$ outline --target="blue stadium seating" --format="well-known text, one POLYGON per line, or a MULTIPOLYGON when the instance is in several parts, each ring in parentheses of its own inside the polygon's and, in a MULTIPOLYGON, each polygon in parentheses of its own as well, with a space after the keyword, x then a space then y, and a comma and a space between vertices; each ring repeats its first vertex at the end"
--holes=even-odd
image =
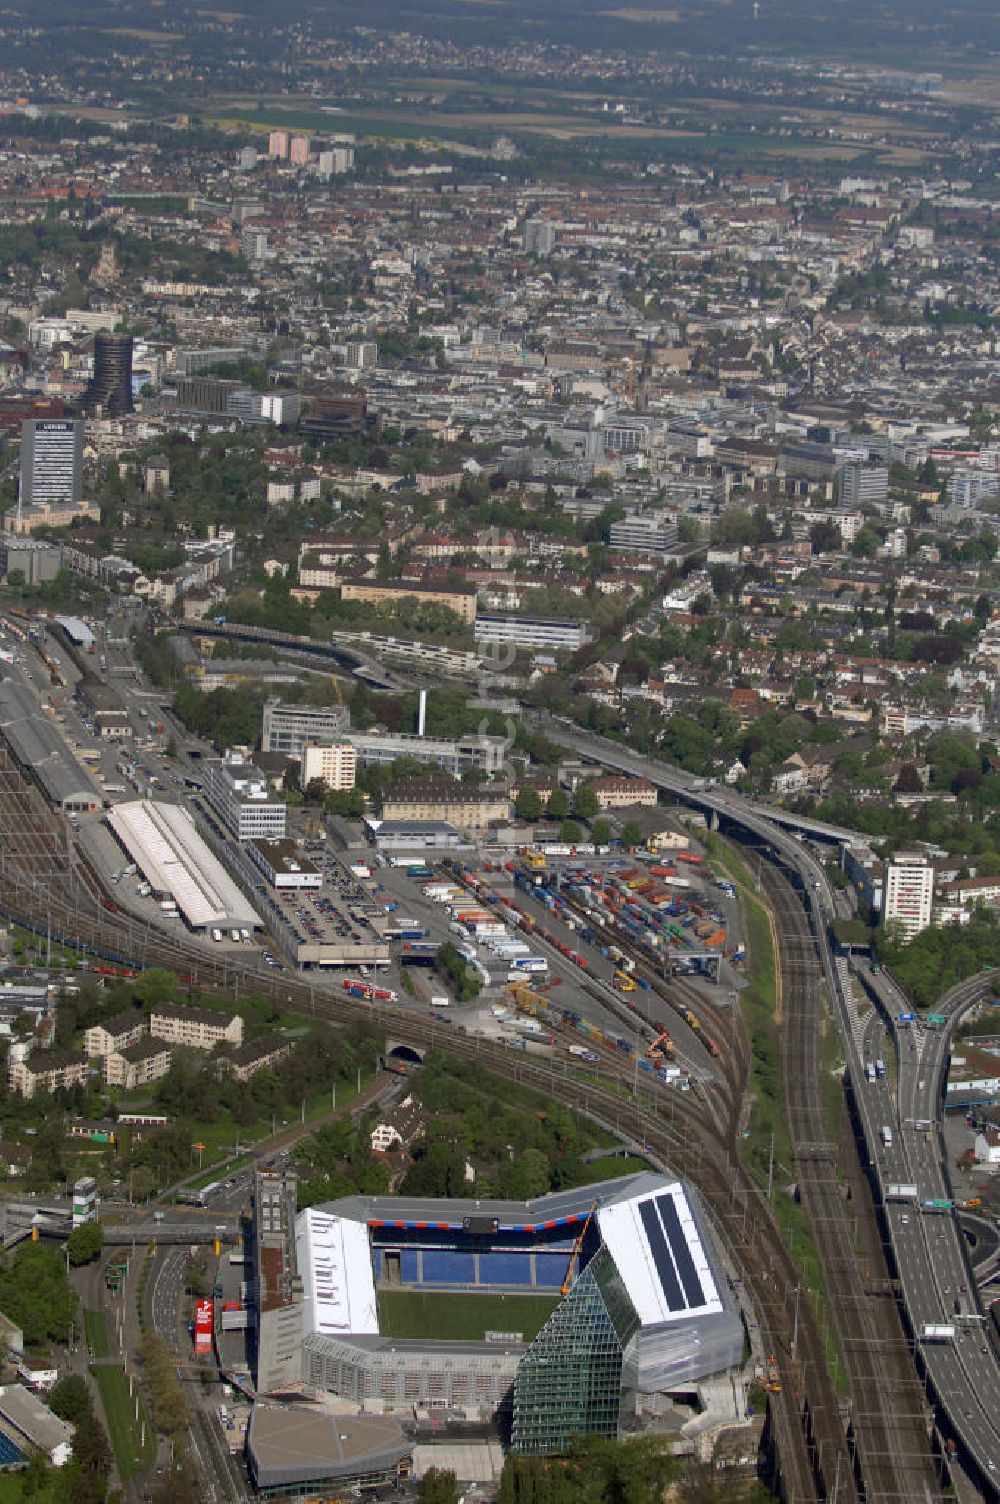
POLYGON ((26 1462, 26 1456, 6 1435, 0 1434, 0 1467, 9 1467, 26 1462))
POLYGON ((424 1248, 422 1256, 423 1278, 421 1282, 425 1285, 471 1285, 475 1283, 475 1267, 473 1254, 451 1250, 433 1250, 424 1248))
POLYGON ((418 1254, 416 1250, 402 1250, 400 1264, 400 1278, 402 1284, 419 1284, 418 1254))
POLYGON ((568 1258, 566 1252, 555 1255, 535 1253, 535 1283, 539 1286, 561 1288, 568 1266, 568 1258))
POLYGON ((526 1253, 484 1253, 479 1255, 479 1281, 481 1285, 532 1285, 532 1278, 530 1256, 526 1253))

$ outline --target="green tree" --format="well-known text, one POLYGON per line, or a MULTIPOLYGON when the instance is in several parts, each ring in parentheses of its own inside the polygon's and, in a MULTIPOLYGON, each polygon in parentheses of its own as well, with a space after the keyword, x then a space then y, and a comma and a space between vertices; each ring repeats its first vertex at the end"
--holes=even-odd
POLYGON ((78 1427, 86 1423, 93 1411, 92 1400, 85 1380, 78 1375, 69 1374, 60 1379, 51 1391, 48 1400, 49 1407, 61 1418, 78 1427))
POLYGON ((597 794, 590 784, 581 784, 576 789, 573 797, 572 808, 573 814, 580 818, 588 821, 593 819, 599 812, 600 806, 597 794))
POLYGON ((459 1494, 455 1472, 431 1466, 421 1479, 417 1497, 421 1504, 458 1504, 459 1494))
POLYGON ((611 827, 610 822, 606 819, 602 818, 594 821, 591 828, 591 833, 595 844, 599 846, 606 846, 610 843, 611 837, 611 827))
POLYGON ((643 840, 643 832, 637 821, 630 819, 623 824, 622 831, 622 842, 629 847, 637 847, 641 845, 643 840))
POLYGON ((540 818, 542 811, 542 805, 540 796, 536 789, 526 787, 519 790, 515 802, 515 813, 519 819, 532 822, 536 821, 540 818))
POLYGON ((582 827, 575 820, 565 820, 560 827, 560 842, 572 845, 578 845, 582 839, 583 835, 582 827))
POLYGON ((95 1221, 88 1221, 73 1229, 69 1235, 66 1246, 70 1263, 75 1266, 91 1262, 100 1256, 103 1245, 103 1236, 100 1224, 95 1221))
POLYGON ((570 807, 569 797, 565 790, 556 785, 549 795, 546 806, 546 814, 550 820, 563 820, 568 816, 570 807))

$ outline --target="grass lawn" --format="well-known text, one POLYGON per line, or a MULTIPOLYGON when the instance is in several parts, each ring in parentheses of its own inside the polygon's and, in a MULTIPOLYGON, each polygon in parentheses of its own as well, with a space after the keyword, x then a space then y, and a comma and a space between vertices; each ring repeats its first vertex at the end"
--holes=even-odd
POLYGON ((54 1485, 45 1485, 29 1495, 24 1492, 21 1473, 2 1473, 0 1477, 0 1504, 21 1504, 30 1498, 32 1504, 55 1504, 57 1496, 54 1485))
POLYGON ((632 1155, 620 1156, 615 1155, 600 1159, 584 1166, 586 1177, 582 1184, 597 1183, 650 1170, 650 1164, 645 1160, 632 1155))
POLYGON ((439 1340, 482 1340, 486 1331, 521 1332, 526 1342, 536 1336, 559 1301, 559 1296, 431 1293, 406 1291, 379 1291, 378 1298, 380 1330, 384 1336, 403 1338, 433 1337, 439 1340))
POLYGON ((129 1394, 128 1381, 122 1368, 115 1364, 93 1364, 90 1369, 101 1395, 110 1438, 119 1473, 123 1480, 152 1465, 155 1459, 156 1445, 155 1431, 140 1390, 136 1385, 138 1400, 138 1421, 134 1399, 129 1394))
POLYGON ((110 1355, 110 1348, 105 1314, 100 1311, 86 1310, 84 1316, 86 1340, 91 1357, 97 1359, 106 1357, 110 1355))

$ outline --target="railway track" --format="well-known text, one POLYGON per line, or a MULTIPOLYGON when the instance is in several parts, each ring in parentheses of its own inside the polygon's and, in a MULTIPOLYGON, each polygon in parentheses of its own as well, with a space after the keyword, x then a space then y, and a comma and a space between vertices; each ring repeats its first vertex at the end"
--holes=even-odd
MULTIPOLYGON (((823 1340, 811 1304, 795 1299, 799 1273, 758 1187, 736 1159, 728 1124, 697 1102, 668 1090, 645 1101, 632 1097, 631 1067, 620 1070, 610 1089, 592 1084, 582 1075, 513 1055, 503 1046, 459 1034, 454 1028, 396 1008, 378 1006, 374 1021, 402 1042, 421 1049, 441 1044, 460 1059, 476 1060, 606 1124, 637 1134, 663 1166, 690 1179, 700 1192, 717 1233, 749 1291, 765 1350, 774 1357, 783 1377, 781 1392, 770 1395, 769 1409, 781 1491, 788 1504, 836 1498, 838 1504, 850 1504, 858 1498, 838 1397, 827 1365, 823 1340)), ((183 936, 171 937, 107 907, 111 900, 63 824, 9 759, 0 755, 0 828, 13 834, 0 849, 0 904, 9 917, 70 947, 137 970, 159 965, 176 973, 195 989, 231 996, 261 993, 298 1012, 337 1023, 372 1018, 372 1006, 297 977, 259 973, 238 962, 214 957, 183 936)))
POLYGON ((782 1046, 785 1101, 796 1181, 822 1268, 832 1323, 850 1386, 852 1401, 851 1427, 859 1475, 868 1503, 940 1498, 924 1417, 923 1396, 895 1305, 868 1295, 853 1247, 853 1231, 837 1169, 838 1147, 825 1120, 821 1053, 823 976, 806 912, 788 878, 773 864, 764 864, 763 887, 782 938, 780 969, 783 1016, 782 1046))

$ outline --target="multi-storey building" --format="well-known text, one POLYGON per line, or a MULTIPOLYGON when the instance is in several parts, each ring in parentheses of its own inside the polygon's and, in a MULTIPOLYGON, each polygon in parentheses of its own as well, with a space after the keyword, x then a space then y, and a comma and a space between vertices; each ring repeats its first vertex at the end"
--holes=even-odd
POLYGON ((381 804, 382 819, 389 821, 413 821, 430 820, 449 823, 465 831, 481 831, 493 822, 506 821, 511 817, 511 802, 507 789, 463 784, 455 779, 409 779, 383 792, 381 804))
POLYGON ((931 924, 934 886, 934 872, 925 855, 918 853, 900 853, 886 866, 883 911, 883 920, 886 925, 895 920, 900 923, 906 940, 910 940, 931 924))
POLYGON ((84 426, 82 422, 66 420, 32 420, 21 424, 20 499, 23 506, 49 505, 74 505, 83 498, 83 464, 84 426))
POLYGON ((142 1039, 120 1050, 112 1051, 103 1058, 103 1077, 106 1085, 120 1087, 129 1092, 161 1078, 167 1074, 172 1062, 172 1051, 169 1045, 161 1039, 151 1037, 142 1039))
POLYGON ((612 549, 643 552, 656 552, 666 550, 677 541, 677 525, 657 514, 636 515, 610 525, 609 543, 612 549))
POLYGON ((353 789, 355 785, 358 754, 353 740, 344 739, 335 743, 323 746, 307 744, 302 750, 300 782, 304 790, 315 780, 321 781, 331 791, 345 791, 353 789))
POLYGON ((132 411, 132 382, 133 338, 129 334, 98 331, 95 336, 93 377, 86 395, 86 404, 89 411, 99 411, 105 417, 119 417, 132 411))
POLYGON ((888 467, 876 461, 850 461, 841 468, 838 477, 838 502, 842 507, 853 508, 868 504, 880 507, 886 503, 888 492, 888 467))
POLYGON ((222 759, 205 762, 203 769, 203 784, 205 796, 211 807, 237 839, 244 841, 260 838, 275 840, 283 838, 286 830, 286 804, 272 795, 265 777, 241 752, 229 750, 222 759))
POLYGON ((240 1045, 243 1039, 243 1018, 237 1013, 230 1014, 215 1010, 157 1005, 151 1010, 149 1017, 151 1037, 170 1043, 208 1051, 221 1043, 240 1045))
POLYGON ((494 775, 502 771, 508 744, 504 737, 493 735, 470 735, 454 740, 401 733, 386 734, 350 732, 347 737, 355 750, 358 763, 363 766, 389 764, 402 757, 440 768, 456 777, 470 767, 488 775, 494 775))
POLYGON ((263 751, 300 756, 307 743, 316 746, 328 745, 340 740, 350 724, 349 711, 343 706, 322 706, 303 704, 286 704, 275 698, 264 701, 261 746, 263 751))
POLYGON ((114 1053, 119 1052, 139 1042, 146 1033, 146 1018, 142 1015, 131 1010, 87 1029, 84 1038, 84 1049, 87 1056, 105 1058, 114 1053))
POLYGON ((475 623, 474 634, 477 643, 510 644, 517 648, 530 649, 552 649, 575 652, 591 639, 592 633, 585 621, 543 619, 490 613, 480 615, 475 623))
POLYGON ((255 1384, 258 1395, 301 1385, 302 1366, 303 1308, 303 1282, 298 1270, 296 1242, 296 1181, 293 1173, 258 1170, 254 1177, 251 1241, 252 1260, 250 1288, 256 1309, 256 1361, 255 1384))
POLYGON ((37 1090, 52 1093, 60 1089, 70 1089, 85 1082, 87 1077, 88 1065, 85 1057, 54 1051, 46 1051, 11 1060, 9 1068, 9 1082, 11 1089, 28 1098, 33 1097, 37 1090))
POLYGON ((360 579, 345 581, 341 588, 342 600, 353 600, 377 605, 382 604, 396 605, 406 598, 445 606, 467 624, 476 620, 476 593, 474 589, 448 589, 396 582, 360 579))

